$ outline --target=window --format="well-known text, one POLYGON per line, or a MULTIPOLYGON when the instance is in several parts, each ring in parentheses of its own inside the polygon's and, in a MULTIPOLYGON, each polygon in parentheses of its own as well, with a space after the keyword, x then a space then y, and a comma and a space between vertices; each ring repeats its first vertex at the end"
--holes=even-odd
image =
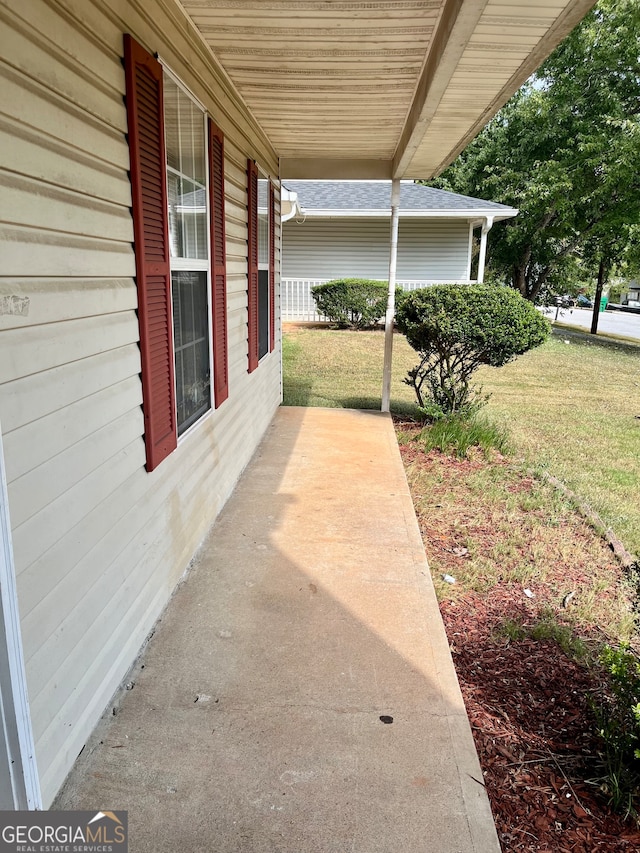
POLYGON ((207 195, 207 166, 205 152, 205 114, 170 76, 164 75, 164 108, 171 280, 172 289, 177 427, 179 436, 211 408, 209 293, 208 275, 209 265, 207 195))
POLYGON ((177 438, 212 407, 211 368, 213 359, 215 407, 228 397, 224 190, 224 140, 219 129, 183 88, 131 36, 125 36, 125 69, 139 319, 147 470, 152 471, 177 445, 177 438))
POLYGON ((274 349, 275 335, 275 194, 273 184, 265 177, 260 174, 255 162, 248 160, 248 232, 249 254, 248 292, 249 360, 249 372, 253 371, 264 356, 274 349))
POLYGON ((258 248, 258 357, 262 358, 269 350, 269 310, 270 306, 269 293, 269 215, 269 182, 266 178, 258 177, 258 232, 257 236, 258 248))

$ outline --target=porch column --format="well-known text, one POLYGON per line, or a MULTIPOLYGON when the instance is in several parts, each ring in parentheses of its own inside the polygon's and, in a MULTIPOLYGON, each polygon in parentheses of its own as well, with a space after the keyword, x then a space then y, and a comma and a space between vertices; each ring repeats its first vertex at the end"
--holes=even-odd
POLYGON ((485 266, 486 252, 487 236, 493 224, 493 217, 487 217, 483 222, 481 229, 481 238, 479 254, 477 281, 479 283, 483 283, 485 266))
POLYGON ((394 178, 392 182, 391 195, 391 226, 388 296, 385 320, 385 340, 383 374, 382 397, 381 412, 390 412, 390 396, 394 318, 395 310, 395 295, 398 239, 398 214, 400 199, 400 179, 394 178))

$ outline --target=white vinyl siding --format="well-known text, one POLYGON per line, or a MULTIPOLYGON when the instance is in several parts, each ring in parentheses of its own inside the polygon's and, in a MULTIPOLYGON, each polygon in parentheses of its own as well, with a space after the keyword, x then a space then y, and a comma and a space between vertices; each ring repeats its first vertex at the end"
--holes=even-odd
MULTIPOLYGON (((340 277, 360 277, 388 280, 390 226, 388 218, 366 218, 351 217, 324 219, 311 217, 303 222, 289 221, 283 225, 283 279, 329 280, 340 277)), ((424 281, 468 281, 469 223, 465 220, 446 220, 401 218, 399 224, 397 272, 397 280, 424 281)))
POLYGON ((43 0, 11 0, 0 9, 3 49, 0 72, 4 106, 0 129, 0 236, 3 262, 0 274, 0 420, 3 429, 19 603, 37 758, 46 808, 53 797, 252 454, 280 401, 280 330, 274 350, 252 376, 247 373, 247 284, 246 159, 250 155, 275 177, 278 164, 252 120, 229 93, 223 75, 211 66, 208 52, 175 7, 144 0, 108 1, 98 5, 81 0, 68 0, 58 9, 43 0), (122 57, 123 29, 161 56, 201 101, 225 134, 225 163, 230 397, 219 410, 209 412, 152 475, 145 471, 136 292, 122 57))

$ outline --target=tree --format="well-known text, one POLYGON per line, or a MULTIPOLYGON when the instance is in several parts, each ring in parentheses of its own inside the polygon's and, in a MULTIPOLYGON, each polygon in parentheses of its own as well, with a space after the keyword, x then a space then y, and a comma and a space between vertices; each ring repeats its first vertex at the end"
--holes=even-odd
POLYGON ((585 260, 592 269, 597 268, 596 288, 593 303, 592 321, 590 330, 593 335, 597 333, 600 306, 601 298, 611 270, 618 260, 622 262, 617 265, 622 267, 626 259, 628 263, 632 259, 635 249, 632 234, 632 230, 626 223, 611 221, 604 223, 598 228, 589 242, 584 249, 585 260))
POLYGON ((488 237, 487 270, 534 301, 546 290, 561 287, 563 267, 578 253, 599 267, 600 256, 608 268, 624 249, 621 231, 640 221, 640 4, 635 0, 602 0, 436 182, 439 187, 519 207, 520 216, 494 226, 488 237))
POLYGON ((536 308, 512 289, 487 285, 463 285, 447 284, 433 286, 410 292, 401 302, 396 317, 398 327, 406 336, 408 343, 419 353, 420 361, 405 380, 415 390, 418 404, 425 414, 435 417, 456 413, 470 414, 485 402, 471 382, 474 373, 482 365, 500 367, 526 351, 545 342, 549 332, 549 324, 536 308))

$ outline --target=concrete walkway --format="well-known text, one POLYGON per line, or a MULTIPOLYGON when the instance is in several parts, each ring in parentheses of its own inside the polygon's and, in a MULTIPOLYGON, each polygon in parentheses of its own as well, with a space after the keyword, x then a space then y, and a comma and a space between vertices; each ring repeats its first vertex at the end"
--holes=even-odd
POLYGON ((110 709, 79 760, 53 808, 128 809, 132 853, 179 853, 200 850, 212 853, 468 853, 498 853, 499 847, 471 734, 449 652, 391 422, 387 415, 349 410, 282 408, 200 552, 187 580, 176 593, 131 678, 136 687, 121 694, 115 716, 110 709))

